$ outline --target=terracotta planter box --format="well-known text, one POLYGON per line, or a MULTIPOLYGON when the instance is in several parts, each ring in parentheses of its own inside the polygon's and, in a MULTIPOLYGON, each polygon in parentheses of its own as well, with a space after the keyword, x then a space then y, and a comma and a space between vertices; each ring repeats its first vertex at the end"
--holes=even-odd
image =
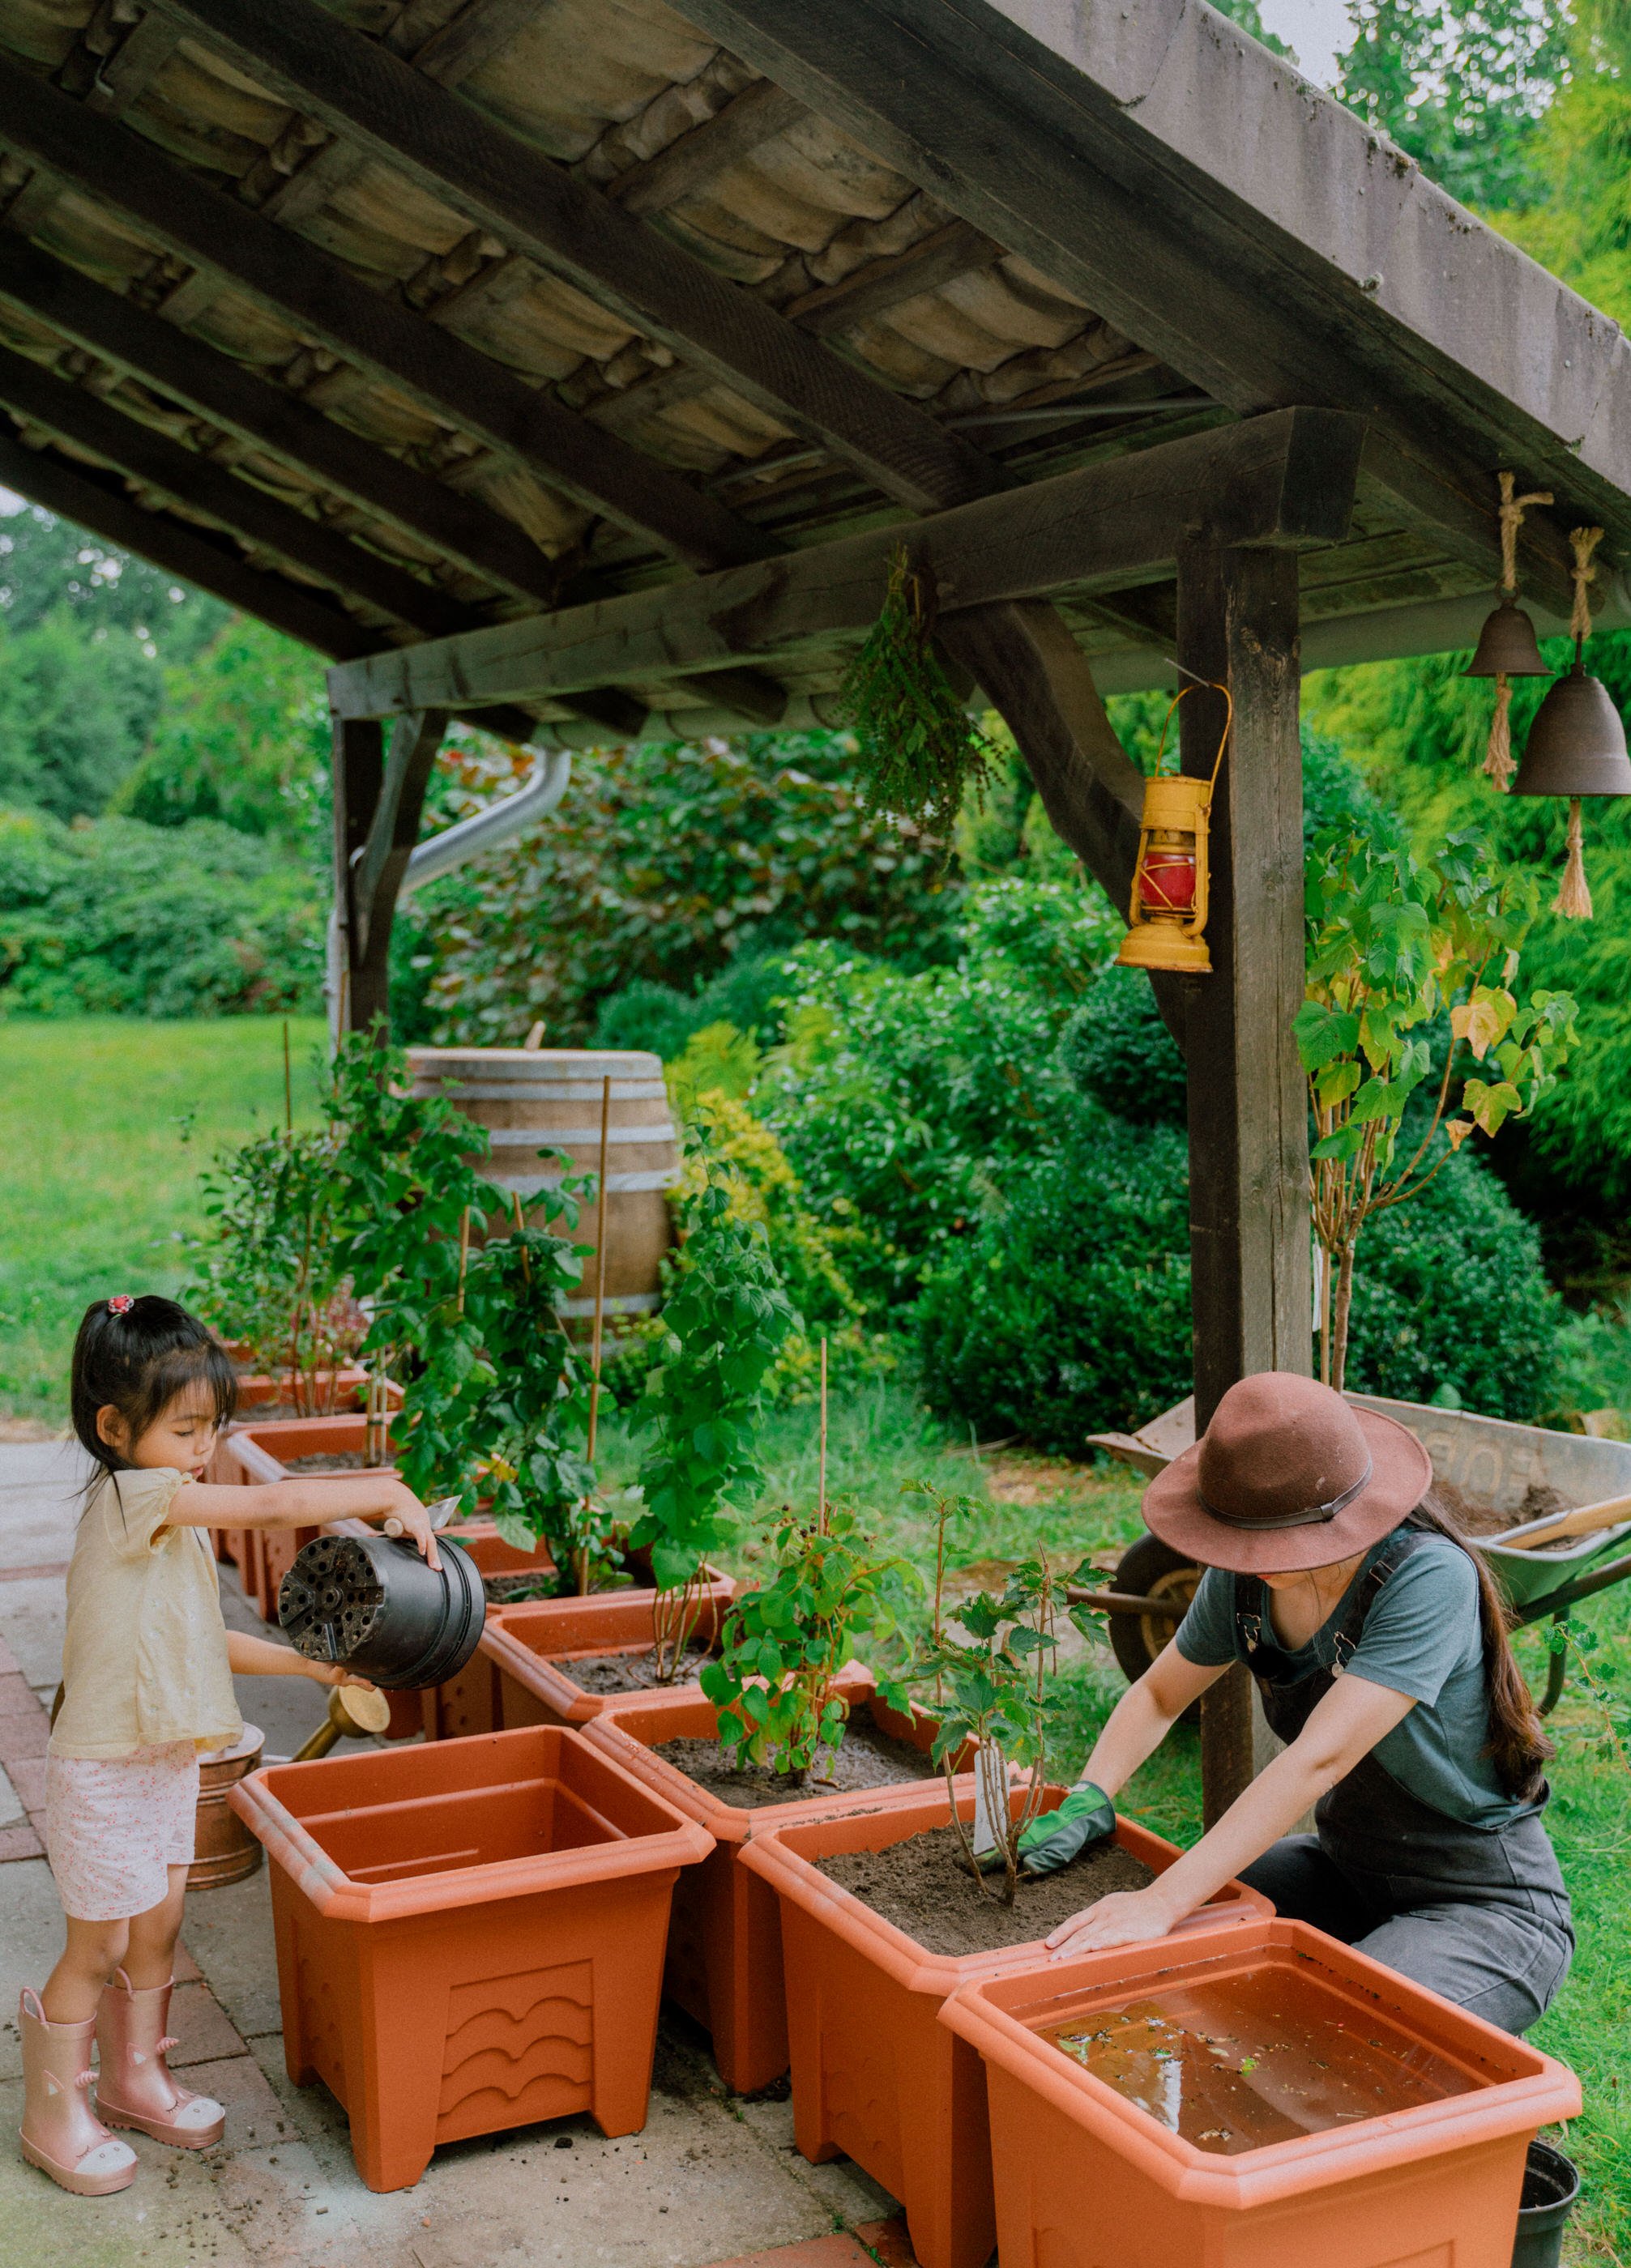
MULTIPOLYGON (((907 1792, 881 1812, 763 1828, 741 1852, 741 1864, 779 1897, 797 2146, 814 2162, 847 2154, 904 2205, 912 2248, 922 2268, 983 2268, 996 2242, 985 2080, 977 2053, 936 2021, 944 2000, 970 1979, 1035 1969, 1048 1959, 1040 1941, 965 1957, 934 1954, 818 1871, 815 1860, 859 1850, 880 1850, 948 1823, 951 1807, 943 1784, 907 1792)), ((1185 1936, 1272 1916, 1269 1903, 1236 1882, 1186 1926, 1185 1936)), ((1118 1822, 1116 1842, 1159 1874, 1180 1855, 1174 1845, 1125 1820, 1118 1822)), ((971 1786, 958 1805, 965 1821, 974 1813, 971 1786)), ((1067 1792, 1050 1790, 1048 1810, 1067 1792)))
POLYGON ((540 1728, 271 1768, 233 1789, 231 1802, 269 1852, 287 2069, 298 2086, 321 2080, 348 2111, 358 2170, 376 2191, 412 2186, 440 2143, 587 2111, 609 2138, 635 2132, 645 2124, 670 1902, 676 1877, 711 1851, 709 1835, 574 1732, 540 1728))
MULTIPOLYGON (((581 1725, 600 1713, 609 1699, 623 1697, 590 1692, 574 1682, 564 1666, 572 1660, 622 1653, 636 1657, 649 1652, 654 1642, 661 1595, 654 1588, 638 1588, 499 1607, 491 1609, 479 1652, 487 1658, 494 1721, 506 1727, 534 1723, 581 1725)), ((709 1568, 710 1581, 698 1600, 692 1635, 705 1644, 715 1638, 734 1593, 735 1584, 723 1571, 709 1568)))
MULTIPOLYGON (((249 1410, 258 1404, 273 1403, 293 1398, 288 1392, 291 1381, 288 1372, 275 1374, 242 1371, 235 1381, 239 1408, 249 1410)), ((331 1383, 337 1412, 343 1413, 359 1406, 368 1381, 368 1371, 358 1366, 347 1366, 336 1375, 324 1371, 315 1373, 319 1391, 327 1390, 331 1383)))
MULTIPOLYGON (((1209 1944, 1171 1940, 967 1984, 942 2007, 941 2021, 978 2051, 987 2072, 999 2248, 1006 2268, 1102 2268, 1111 2229, 1117 2268, 1165 2268, 1188 2261, 1269 2268, 1509 2268, 1528 2144, 1543 2124, 1575 2115, 1582 2101, 1578 2082, 1564 2066, 1308 1926, 1276 1920, 1251 1923, 1209 1944), (1037 2034, 1144 2000, 1192 1994, 1192 2009, 1229 1986, 1276 1997, 1280 2020, 1258 2019, 1270 2042, 1310 2023, 1345 2022, 1355 2049, 1391 2073, 1428 2070, 1428 2085, 1358 2088, 1380 2096, 1376 2112, 1228 2155, 1184 2139, 1037 2034)), ((1279 2103, 1295 2110, 1309 2089, 1280 2088, 1279 2103)), ((1337 2088, 1305 2067, 1308 2084, 1337 2088)))
MULTIPOLYGON (((888 1809, 923 1793, 921 1782, 870 1790, 801 1796, 788 1804, 751 1809, 725 1802, 649 1750, 674 1738, 714 1736, 719 1712, 695 1685, 609 1698, 583 1734, 680 1810, 705 1827, 716 1844, 711 1857, 683 1882, 675 1896, 665 1991, 712 2035, 716 2066, 727 2088, 742 2094, 769 2085, 788 2069, 788 2045, 781 1933, 775 1896, 768 1883, 739 1863, 745 1845, 772 1828, 847 1813, 888 1809)), ((855 1711, 868 1712, 885 1732, 922 1748, 926 1779, 934 1772, 928 1756, 935 1727, 920 1712, 907 1719, 874 1698, 872 1673, 852 1662, 839 1677, 855 1711)))

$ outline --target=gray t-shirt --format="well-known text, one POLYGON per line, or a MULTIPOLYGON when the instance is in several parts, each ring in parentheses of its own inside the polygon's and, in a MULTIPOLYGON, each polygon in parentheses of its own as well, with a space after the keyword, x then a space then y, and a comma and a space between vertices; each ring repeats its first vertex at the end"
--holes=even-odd
MULTIPOLYGON (((1399 1785, 1438 1812, 1467 1823, 1498 1827, 1532 1807, 1505 1793, 1487 1755, 1487 1705, 1475 1570, 1465 1551, 1446 1538, 1427 1533, 1385 1583, 1372 1604, 1345 1673, 1411 1697, 1417 1705, 1376 1745, 1374 1757, 1399 1785)), ((1176 1635, 1183 1658, 1198 1666, 1221 1666, 1242 1658, 1234 1616, 1234 1576, 1208 1569, 1176 1635)), ((1369 1555, 1337 1608, 1308 1643, 1288 1655, 1296 1679, 1333 1662, 1335 1637, 1373 1560, 1391 1539, 1386 1537, 1369 1555)), ((1264 1638, 1273 1639, 1266 1618, 1264 1638)))

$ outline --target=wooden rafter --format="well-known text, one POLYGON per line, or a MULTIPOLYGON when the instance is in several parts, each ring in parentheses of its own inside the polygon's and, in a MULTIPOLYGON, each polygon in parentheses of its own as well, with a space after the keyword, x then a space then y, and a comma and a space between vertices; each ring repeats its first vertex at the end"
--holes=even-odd
POLYGON ((388 52, 307 0, 284 0, 272 11, 255 0, 159 0, 160 4, 284 98, 399 171, 471 221, 586 291, 631 325, 851 461, 887 495, 917 511, 941 507, 1000 485, 999 470, 964 440, 637 217, 388 52))
POLYGON ((305 472, 336 494, 513 594, 548 607, 558 597, 558 571, 519 526, 503 515, 400 460, 314 409, 298 397, 21 239, 0 232, 0 299, 39 316, 71 343, 139 379, 247 445, 305 472))
POLYGON ((337 261, 205 184, 118 122, 95 118, 71 99, 9 61, 0 63, 0 141, 128 216, 166 249, 225 278, 297 328, 538 475, 585 506, 699 566, 762 556, 774 546, 687 480, 565 409, 550 394, 531 388, 488 357, 358 280, 337 261))
MULTIPOLYGON (((1142 145, 1138 103, 1116 101, 1027 39, 1003 8, 978 0, 686 0, 687 18, 1007 248, 1022 255, 1221 402, 1249 414, 1273 403, 1323 403, 1367 413, 1401 446, 1399 462, 1434 465, 1435 485, 1413 497, 1408 477, 1389 499, 1419 512, 1427 500, 1449 507, 1435 530, 1455 555, 1487 571, 1494 551, 1488 445, 1475 427, 1472 402, 1374 341, 1314 274, 1280 269, 1245 240, 1228 199, 1177 212, 1170 181, 1142 145)), ((1524 530, 1525 588, 1568 612, 1568 551, 1561 527, 1533 514, 1524 530)), ((1515 432, 1498 460, 1539 467, 1515 432)))
POLYGON ((616 176, 607 186, 608 192, 628 213, 647 215, 665 210, 701 188, 804 115, 803 106, 771 83, 761 80, 746 87, 711 117, 699 122, 654 156, 616 176))
POLYGON ((1113 586, 1169 575, 1181 543, 1206 526, 1221 541, 1287 549, 1339 542, 1347 534, 1365 430, 1363 421, 1342 412, 1287 410, 1106 460, 897 527, 876 529, 683 585, 631 593, 394 653, 330 675, 331 698, 343 714, 379 715, 462 702, 568 696, 579 685, 642 684, 743 663, 762 666, 793 655, 829 651, 876 616, 890 550, 904 540, 916 563, 933 576, 945 622, 964 608, 998 606, 1102 578, 1113 586))

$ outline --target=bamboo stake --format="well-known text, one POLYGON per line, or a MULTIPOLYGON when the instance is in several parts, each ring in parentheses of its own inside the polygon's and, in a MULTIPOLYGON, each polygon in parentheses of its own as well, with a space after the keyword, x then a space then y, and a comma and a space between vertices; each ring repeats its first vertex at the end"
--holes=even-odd
POLYGON ((828 1394, 828 1339, 823 1336, 821 1344, 819 1461, 818 1497, 818 1532, 823 1535, 827 1533, 828 1394))
MULTIPOLYGON (((596 1276, 591 1353, 591 1387, 587 1449, 587 1460, 592 1466, 595 1458, 602 1353, 607 1245, 608 1160, 612 1077, 609 1074, 603 1078, 598 1175, 596 1225, 596 1276)), ((588 1557, 587 1545, 579 1551, 579 1594, 587 1595, 588 1586, 588 1557)))
POLYGON ((285 1096, 285 1129, 288 1135, 292 1135, 292 1096, 290 1030, 288 1020, 284 1019, 282 1028, 282 1039, 285 1096))
POLYGON ((465 1307, 465 1291, 470 1234, 470 1209, 467 1204, 461 1215, 457 1298, 457 1311, 461 1316, 465 1307))
MULTIPOLYGON (((513 1189, 511 1193, 513 1222, 516 1232, 520 1233, 524 1226, 524 1216, 519 1191, 513 1189)), ((529 1287, 532 1282, 529 1254, 523 1244, 521 1250, 522 1272, 525 1282, 529 1287)))

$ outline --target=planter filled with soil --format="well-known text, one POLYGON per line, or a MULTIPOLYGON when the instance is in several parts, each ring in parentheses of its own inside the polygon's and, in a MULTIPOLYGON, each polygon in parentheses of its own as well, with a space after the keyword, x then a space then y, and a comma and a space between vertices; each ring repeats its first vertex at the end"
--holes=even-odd
MULTIPOLYGON (((967 1873, 944 1782, 915 1789, 883 1811, 770 1826, 742 1852, 742 1865, 779 1899, 797 2143, 814 2162, 846 2153, 903 2203, 915 2254, 924 2268, 983 2268, 996 2240, 985 2081, 977 2054, 936 2020, 945 1999, 971 1979, 1046 1965, 1042 1940, 1065 1918, 1108 1894, 1142 1888, 1180 1855, 1173 1845, 1123 1819, 1111 1845, 1098 1846, 1055 1874, 1019 1882, 1014 1904, 1003 1906, 967 1873)), ((1185 1928, 1185 1937, 1270 1915, 1266 1901, 1233 1883, 1185 1928)), ((960 1816, 972 1819, 972 1786, 959 1791, 960 1816)), ((1051 1788, 1043 1809, 1053 1809, 1067 1791, 1051 1788)))
MULTIPOLYGON (((482 1644, 494 1684, 494 1722, 507 1727, 534 1723, 586 1723, 614 1696, 656 1687, 659 1668, 654 1653, 660 1616, 673 1612, 671 1604, 653 1587, 643 1587, 498 1607, 491 1616, 482 1644)), ((692 1680, 712 1647, 734 1592, 732 1578, 711 1566, 708 1583, 694 1598, 688 1650, 692 1665, 669 1683, 692 1680)))
POLYGON ((924 1791, 935 1725, 919 1712, 908 1719, 876 1701, 871 1672, 853 1662, 839 1674, 838 1689, 849 1699, 852 1720, 830 1778, 811 1776, 798 1788, 763 1772, 736 1771, 717 1743, 718 1711, 694 1686, 609 1699, 584 1734, 712 1835, 716 1847, 708 1860, 684 1878, 675 1901, 664 1990, 709 2031, 720 2077, 734 2092, 751 2092, 779 2078, 789 2064, 781 1935, 773 1891, 739 1862, 749 1839, 783 1823, 896 1804, 924 1791))
POLYGON ((348 2111, 358 2171, 374 2191, 412 2186, 442 2143, 586 2111, 609 2138, 635 2132, 645 2124, 669 1905, 675 1880, 710 1851, 707 1833, 575 1733, 542 1727, 276 1767, 233 1788, 231 1801, 269 1853, 287 2071, 297 2086, 322 2080, 348 2111))
POLYGON ((941 2021, 982 2057, 988 2085, 998 2242, 1005 2263, 1046 2261, 1051 2268, 1099 2268, 1111 2228, 1118 2268, 1169 2268, 1173 2261, 1252 2261, 1257 2268, 1509 2267, 1530 2141, 1542 2124, 1576 2114, 1582 2092, 1565 2066, 1303 1923, 1257 1919, 1208 1942, 1189 1935, 968 1983, 943 2007, 941 2021))

